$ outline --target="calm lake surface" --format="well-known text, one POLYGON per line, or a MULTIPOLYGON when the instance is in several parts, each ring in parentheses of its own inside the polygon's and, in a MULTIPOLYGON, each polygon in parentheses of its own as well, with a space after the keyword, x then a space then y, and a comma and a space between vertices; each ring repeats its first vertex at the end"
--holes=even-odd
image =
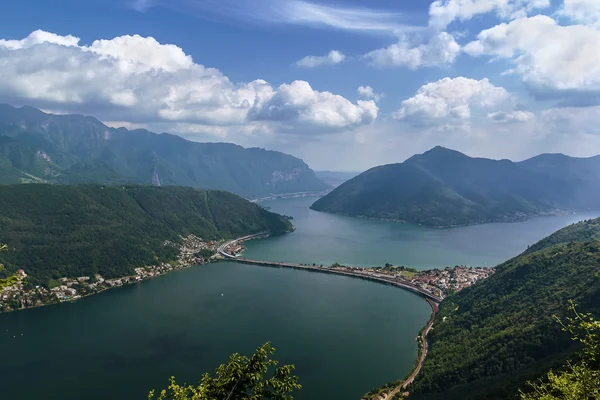
POLYGON ((479 266, 494 266, 517 255, 542 238, 571 223, 600 216, 600 212, 584 214, 534 218, 520 223, 498 223, 447 229, 435 229, 406 224, 341 216, 313 211, 308 208, 316 199, 311 197, 281 200, 267 201, 261 203, 271 211, 295 217, 292 221, 297 230, 289 235, 248 242, 245 257, 262 260, 321 264, 330 265, 336 262, 347 265, 362 266, 382 266, 387 263, 420 269, 441 268, 458 265, 479 266))
MULTIPOLYGON (((148 389, 166 386, 168 376, 175 375, 181 381, 196 382, 204 371, 212 370, 234 352, 249 354, 268 339, 277 349, 276 358, 285 363, 293 363, 304 387, 295 397, 301 400, 357 399, 368 390, 405 375, 413 365, 416 354, 416 335, 429 318, 430 308, 421 297, 395 288, 357 279, 302 271, 252 266, 224 262, 176 272, 147 282, 113 290, 76 302, 0 315, 0 342, 3 346, 0 361, 1 399, 117 399, 145 399, 148 389)), ((563 226, 595 215, 540 218, 517 224, 497 224, 442 230, 317 213, 307 209, 314 199, 306 198, 264 202, 271 210, 293 216, 297 230, 293 234, 248 243, 248 258, 329 264, 335 262, 357 265, 381 265, 387 262, 421 268, 440 267, 457 264, 494 265, 515 255, 541 238, 563 226)))

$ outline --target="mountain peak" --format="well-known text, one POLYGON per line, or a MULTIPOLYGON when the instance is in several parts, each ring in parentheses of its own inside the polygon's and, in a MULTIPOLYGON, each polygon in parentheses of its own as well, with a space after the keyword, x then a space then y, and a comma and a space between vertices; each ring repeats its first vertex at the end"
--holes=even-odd
POLYGON ((455 150, 441 146, 442 145, 438 145, 422 154, 455 154, 465 156, 465 154, 455 150))
POLYGON ((428 160, 458 160, 463 159, 470 158, 461 152, 438 145, 431 149, 421 154, 417 154, 413 156, 406 160, 406 162, 410 162, 428 160))

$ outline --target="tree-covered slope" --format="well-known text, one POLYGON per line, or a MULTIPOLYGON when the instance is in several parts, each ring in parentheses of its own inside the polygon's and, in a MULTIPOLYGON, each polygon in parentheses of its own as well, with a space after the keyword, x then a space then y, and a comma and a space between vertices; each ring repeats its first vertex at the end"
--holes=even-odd
POLYGON ((227 190, 245 197, 258 197, 270 194, 326 190, 329 186, 317 178, 314 172, 301 160, 283 153, 255 148, 248 149, 229 143, 204 143, 192 142, 175 135, 154 133, 144 130, 113 129, 92 118, 79 115, 51 115, 30 107, 16 108, 0 104, 0 168, 12 168, 9 179, 4 179, 9 183, 28 182, 32 179, 21 179, 24 172, 40 180, 58 183, 118 183, 127 182, 140 184, 171 185, 227 190))
POLYGON ((600 218, 569 226, 540 242, 521 255, 498 266, 496 273, 486 280, 448 297, 442 302, 440 312, 429 337, 430 349, 422 370, 411 389, 415 399, 513 399, 526 380, 536 380, 552 367, 563 365, 565 359, 574 357, 576 348, 568 333, 562 332, 552 315, 563 317, 568 311, 568 300, 574 300, 582 312, 600 313, 600 228, 600 218))
POLYGON ((0 243, 8 243, 10 250, 0 255, 0 263, 5 264, 8 275, 20 268, 26 270, 33 284, 46 284, 50 278, 85 276, 98 273, 106 277, 118 277, 131 274, 133 268, 175 258, 177 252, 173 247, 163 246, 164 240, 179 241, 181 236, 193 234, 206 240, 236 237, 267 230, 275 234, 287 231, 292 227, 289 221, 231 193, 179 187, 74 185, 35 185, 0 185, 0 243))
POLYGON ((344 183, 312 205, 313 210, 374 218, 391 219, 433 226, 449 226, 479 223, 522 220, 531 216, 561 210, 600 208, 600 176, 582 173, 589 166, 585 159, 581 159, 581 171, 577 168, 578 160, 568 173, 543 173, 536 169, 506 160, 494 160, 469 157, 461 153, 441 147, 437 147, 425 153, 414 156, 402 163, 376 167, 344 183), (582 179, 569 179, 575 172, 581 172, 582 179))

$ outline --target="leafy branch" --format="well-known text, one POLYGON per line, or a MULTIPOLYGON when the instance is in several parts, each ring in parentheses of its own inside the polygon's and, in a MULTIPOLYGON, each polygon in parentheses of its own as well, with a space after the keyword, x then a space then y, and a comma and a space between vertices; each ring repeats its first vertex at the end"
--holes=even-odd
POLYGON ((264 399, 279 400, 292 400, 291 392, 301 388, 297 377, 293 375, 294 365, 277 366, 278 362, 270 357, 276 350, 268 342, 258 348, 252 357, 248 358, 237 353, 231 355, 228 363, 220 365, 215 372, 216 378, 205 372, 197 386, 177 383, 174 377, 170 378, 168 388, 161 390, 157 395, 153 389, 149 394, 147 400, 210 400, 214 399, 237 400, 260 400, 264 399), (273 370, 271 377, 265 377, 269 370, 273 370))
POLYGON ((582 343, 584 348, 580 361, 576 363, 568 362, 561 372, 550 371, 545 380, 527 383, 529 392, 520 391, 521 400, 584 400, 600 398, 600 371, 598 363, 600 352, 599 334, 600 330, 600 321, 594 319, 590 313, 581 313, 576 310, 576 304, 570 300, 569 308, 574 316, 566 318, 566 323, 555 316, 554 317, 562 327, 562 330, 571 334, 573 340, 582 343))

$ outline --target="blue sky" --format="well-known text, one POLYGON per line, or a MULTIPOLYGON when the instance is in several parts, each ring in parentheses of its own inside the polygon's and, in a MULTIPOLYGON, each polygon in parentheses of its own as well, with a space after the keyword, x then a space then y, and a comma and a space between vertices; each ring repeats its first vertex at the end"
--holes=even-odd
POLYGON ((315 169, 360 170, 384 163, 399 162, 440 143, 475 156, 521 159, 543 152, 562 152, 582 157, 600 153, 600 2, 593 0, 425 0, 333 1, 275 0, 136 0, 40 1, 23 0, 0 5, 0 65, 6 76, 0 84, 0 102, 39 107, 49 112, 90 114, 112 126, 141 127, 178 134, 195 141, 225 141, 283 151, 302 158, 315 169))

